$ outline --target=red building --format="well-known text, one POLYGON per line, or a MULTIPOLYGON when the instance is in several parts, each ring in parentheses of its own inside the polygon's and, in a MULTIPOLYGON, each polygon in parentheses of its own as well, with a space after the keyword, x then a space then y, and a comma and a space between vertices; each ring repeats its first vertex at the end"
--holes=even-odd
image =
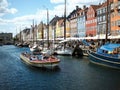
POLYGON ((86 36, 95 36, 97 31, 97 20, 96 15, 97 17, 96 10, 96 9, 100 7, 100 5, 90 5, 90 7, 88 9, 87 13, 86 26, 86 36))

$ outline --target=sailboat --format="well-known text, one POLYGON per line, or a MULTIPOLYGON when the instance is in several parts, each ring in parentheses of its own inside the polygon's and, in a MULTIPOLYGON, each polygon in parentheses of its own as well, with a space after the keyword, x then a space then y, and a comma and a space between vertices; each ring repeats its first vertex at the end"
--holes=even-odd
MULTIPOLYGON (((61 48, 56 48, 55 52, 54 53, 58 55, 72 55, 73 51, 73 49, 71 48, 65 48, 65 43, 67 42, 66 37, 66 0, 65 1, 64 14, 64 40, 59 42, 60 43, 58 44, 62 46, 61 48), (61 44, 62 44, 63 45, 61 45, 61 44)), ((59 47, 59 46, 58 45, 58 47, 59 47)))
POLYGON ((105 41, 106 43, 98 48, 97 49, 96 51, 89 51, 89 58, 90 62, 95 64, 104 66, 113 68, 118 69, 120 69, 120 44, 118 43, 112 43, 108 42, 107 38, 108 34, 107 35, 108 31, 108 8, 109 0, 107 0, 107 17, 106 15, 107 19, 106 26, 107 26, 106 35, 105 41))
MULTIPOLYGON (((41 48, 39 48, 38 44, 37 44, 37 38, 36 38, 36 41, 34 41, 34 29, 37 28, 37 26, 34 26, 34 20, 33 20, 32 30, 33 30, 33 45, 29 45, 29 47, 31 52, 40 52, 41 51, 41 48)), ((36 36, 36 37, 38 37, 36 36)))
POLYGON ((65 55, 66 56, 67 55, 72 56, 76 56, 80 57, 84 55, 83 54, 82 49, 78 46, 80 45, 76 45, 76 46, 72 44, 74 43, 70 40, 67 40, 66 37, 66 0, 65 0, 65 4, 64 15, 64 40, 59 42, 59 46, 56 48, 55 53, 55 54, 60 55, 65 55))

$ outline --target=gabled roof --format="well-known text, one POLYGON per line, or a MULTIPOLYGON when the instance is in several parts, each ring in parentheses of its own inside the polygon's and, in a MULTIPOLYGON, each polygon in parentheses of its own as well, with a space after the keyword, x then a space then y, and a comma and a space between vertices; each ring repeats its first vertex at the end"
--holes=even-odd
POLYGON ((68 15, 67 19, 70 18, 71 18, 71 16, 77 13, 78 13, 79 10, 81 10, 81 8, 77 7, 77 9, 75 9, 68 15))
MULTIPOLYGON (((103 3, 102 3, 100 7, 97 9, 102 8, 107 6, 107 1, 103 3)), ((113 0, 109 0, 109 6, 112 1, 113 3, 113 0)))
POLYGON ((56 26, 56 23, 59 19, 61 17, 59 17, 55 15, 55 17, 50 21, 50 25, 54 26, 55 24, 56 26))
POLYGON ((97 9, 101 7, 101 5, 90 5, 94 10, 95 12, 96 10, 97 9))
POLYGON ((60 18, 58 21, 58 26, 61 26, 63 23, 64 22, 64 18, 60 18))

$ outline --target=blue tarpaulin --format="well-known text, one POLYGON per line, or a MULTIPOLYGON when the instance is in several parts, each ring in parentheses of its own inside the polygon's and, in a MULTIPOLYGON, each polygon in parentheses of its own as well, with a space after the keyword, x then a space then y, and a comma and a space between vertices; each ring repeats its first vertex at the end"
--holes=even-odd
POLYGON ((90 46, 90 42, 89 44, 86 40, 82 40, 82 43, 87 46, 90 46))
POLYGON ((100 49, 108 51, 112 51, 116 48, 120 47, 120 44, 115 44, 110 43, 106 44, 100 47, 100 49))

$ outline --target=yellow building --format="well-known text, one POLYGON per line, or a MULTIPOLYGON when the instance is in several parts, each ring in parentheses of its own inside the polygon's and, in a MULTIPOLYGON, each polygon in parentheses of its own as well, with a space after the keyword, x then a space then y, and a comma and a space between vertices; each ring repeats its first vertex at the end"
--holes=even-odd
POLYGON ((63 30, 63 25, 62 25, 64 20, 65 19, 61 18, 57 21, 56 26, 56 38, 60 38, 63 37, 64 33, 63 30))

